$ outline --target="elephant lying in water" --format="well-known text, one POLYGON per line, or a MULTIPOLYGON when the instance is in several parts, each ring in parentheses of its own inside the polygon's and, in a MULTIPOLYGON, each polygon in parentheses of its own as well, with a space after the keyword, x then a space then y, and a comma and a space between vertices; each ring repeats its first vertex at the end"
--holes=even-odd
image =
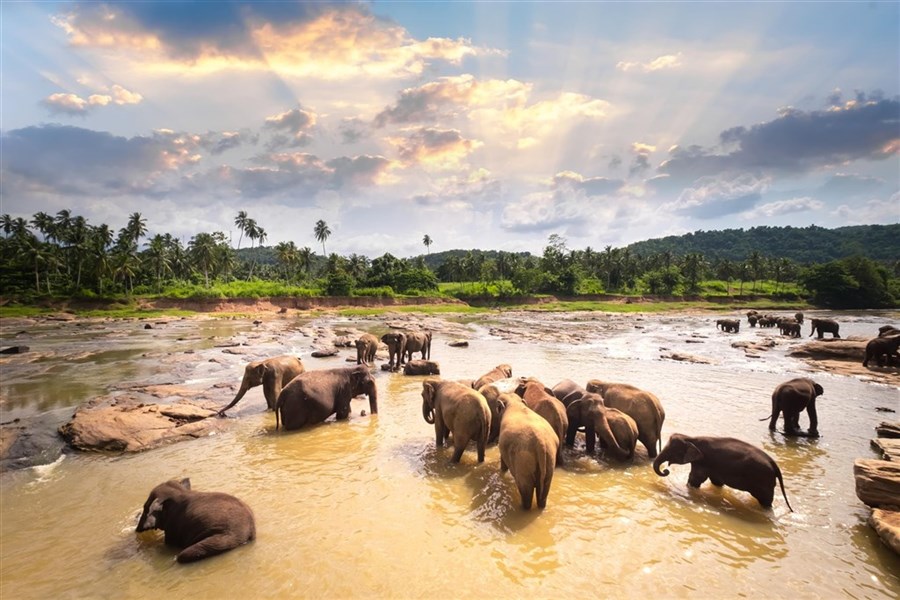
POLYGON ((165 532, 165 543, 184 549, 176 556, 179 563, 191 562, 228 551, 255 539, 255 524, 252 511, 245 503, 231 495, 217 492, 198 492, 192 490, 189 478, 180 481, 171 480, 154 487, 145 503, 136 530, 140 532, 159 528, 165 532))
POLYGON ((366 365, 359 365, 355 367, 309 371, 297 376, 281 391, 276 406, 276 431, 282 423, 285 430, 291 430, 325 421, 330 415, 335 414, 338 420, 348 419, 350 412, 350 402, 353 397, 363 394, 368 395, 371 414, 377 414, 377 389, 376 384, 366 365))
POLYGON ((779 483, 788 508, 793 512, 785 493, 782 474, 776 462, 764 451, 746 442, 734 438, 714 437, 690 437, 675 433, 653 462, 653 468, 657 475, 664 477, 669 474, 669 470, 660 471, 661 464, 692 464, 687 484, 697 489, 708 479, 716 486, 724 485, 749 492, 763 507, 770 508, 773 502, 775 483, 779 483))
POLYGON ((232 402, 218 412, 218 416, 224 416, 225 412, 234 406, 241 400, 248 390, 262 384, 265 398, 269 410, 275 410, 277 399, 283 388, 295 377, 305 371, 305 367, 297 356, 283 355, 249 363, 246 367, 240 388, 232 402))

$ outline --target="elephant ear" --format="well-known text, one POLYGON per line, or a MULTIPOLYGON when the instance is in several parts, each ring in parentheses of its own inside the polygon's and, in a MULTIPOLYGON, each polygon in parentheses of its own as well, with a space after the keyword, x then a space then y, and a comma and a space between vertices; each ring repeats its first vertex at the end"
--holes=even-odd
POLYGON ((191 483, 189 478, 183 478, 180 483, 186 490, 190 490, 191 488, 191 483))
POLYGON ((566 408, 567 419, 570 423, 580 421, 581 419, 581 414, 586 402, 584 399, 580 398, 569 404, 566 408))
POLYGON ((814 387, 815 395, 818 396, 823 394, 824 393, 824 389, 823 388, 820 384, 816 383, 815 382, 814 387))
POLYGON ((697 446, 690 442, 685 442, 686 446, 684 456, 685 463, 689 463, 703 459, 703 454, 697 447, 697 446))

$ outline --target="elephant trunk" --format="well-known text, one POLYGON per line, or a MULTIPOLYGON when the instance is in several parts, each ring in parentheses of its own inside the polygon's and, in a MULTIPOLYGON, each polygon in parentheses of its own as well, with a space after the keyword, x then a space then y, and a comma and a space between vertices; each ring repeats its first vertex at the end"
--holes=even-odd
POLYGON ((662 464, 668 462, 668 452, 664 449, 656 458, 653 463, 653 468, 656 474, 663 477, 668 476, 670 472, 668 468, 661 470, 660 468, 662 464))
POLYGON ((367 392, 366 392, 369 398, 370 414, 377 414, 377 387, 375 382, 373 378, 370 382, 368 386, 367 392))
POLYGON ((241 387, 232 401, 226 406, 218 411, 218 416, 224 416, 225 412, 231 408, 235 405, 241 400, 248 390, 250 386, 244 381, 241 386, 241 387))
POLYGON ((622 447, 612 431, 607 418, 603 416, 596 425, 599 434, 604 438, 609 450, 613 452, 620 459, 628 458, 629 451, 622 447))
POLYGON ((425 421, 430 424, 434 424, 434 416, 433 409, 427 401, 423 401, 423 416, 425 421))

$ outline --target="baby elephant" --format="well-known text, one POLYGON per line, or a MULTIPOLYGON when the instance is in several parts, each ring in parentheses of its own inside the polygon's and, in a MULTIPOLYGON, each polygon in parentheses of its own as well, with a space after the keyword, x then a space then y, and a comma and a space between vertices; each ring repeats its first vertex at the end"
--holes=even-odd
POLYGON ((157 486, 153 489, 144 505, 136 530, 140 532, 158 528, 165 532, 165 542, 184 549, 176 556, 179 563, 191 562, 228 551, 255 539, 255 523, 251 509, 242 501, 230 495, 217 492, 199 492, 191 490, 189 478, 179 481, 171 480, 157 486))
POLYGON ((776 479, 780 485, 782 493, 789 509, 793 512, 785 493, 782 475, 777 463, 764 451, 746 442, 734 438, 716 437, 690 437, 677 433, 671 435, 668 443, 652 463, 657 475, 665 477, 669 474, 669 470, 660 471, 661 463, 678 464, 692 464, 687 484, 697 489, 708 479, 716 486, 728 485, 733 488, 749 492, 763 507, 770 508, 773 502, 776 479))

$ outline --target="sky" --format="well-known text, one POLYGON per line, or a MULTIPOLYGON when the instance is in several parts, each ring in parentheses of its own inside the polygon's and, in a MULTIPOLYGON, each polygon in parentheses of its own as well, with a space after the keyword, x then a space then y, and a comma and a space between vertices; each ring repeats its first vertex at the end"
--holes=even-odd
POLYGON ((288 241, 318 249, 313 226, 320 218, 330 226, 329 253, 412 256, 424 253, 423 236, 432 238, 431 253, 458 248, 541 252, 551 234, 561 235, 571 249, 619 247, 641 240, 696 231, 761 226, 839 226, 900 223, 900 2, 291 2, 1 2, 0 13, 0 212, 16 218, 64 210, 118 230, 135 211, 145 218, 149 235, 171 233, 187 243, 196 233, 221 231, 238 244, 235 216, 242 210, 266 231, 266 246, 288 241))

